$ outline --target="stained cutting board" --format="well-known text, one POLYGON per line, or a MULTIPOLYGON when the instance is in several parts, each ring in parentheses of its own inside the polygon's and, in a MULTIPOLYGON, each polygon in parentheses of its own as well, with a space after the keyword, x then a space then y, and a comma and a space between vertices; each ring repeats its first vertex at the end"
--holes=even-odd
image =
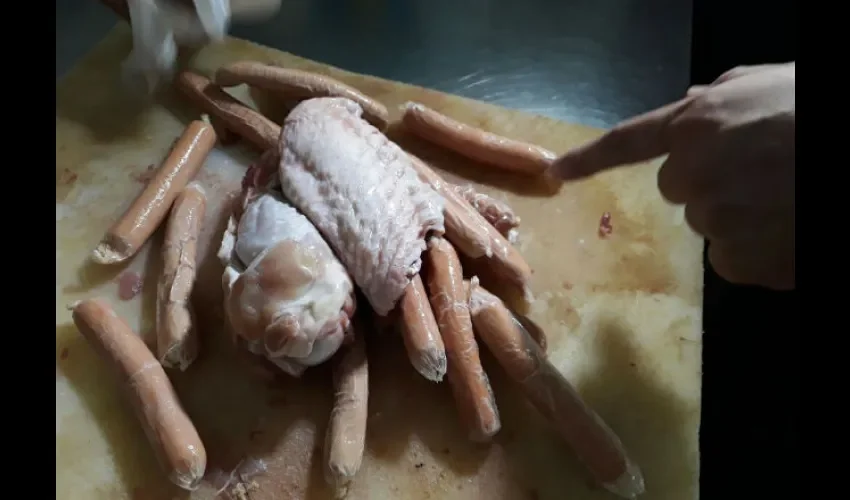
MULTIPOLYGON (((655 183, 656 163, 618 171, 562 188, 556 196, 546 196, 510 175, 481 175, 481 168, 450 154, 399 137, 400 142, 438 167, 481 183, 481 189, 509 202, 523 219, 520 247, 535 271, 533 288, 538 298, 530 314, 550 335, 550 357, 619 435, 645 474, 648 500, 697 498, 700 391, 702 276, 701 241, 686 228, 681 212, 660 200, 655 183), (602 214, 610 211, 614 234, 601 239, 597 228, 602 214)), ((119 65, 132 46, 128 27, 119 25, 57 85, 56 134, 56 360, 56 497, 69 500, 190 498, 189 494, 171 487, 158 469, 144 436, 106 369, 74 328, 65 304, 91 295, 105 295, 144 337, 151 334, 158 251, 143 250, 127 268, 149 273, 141 296, 126 302, 118 301, 116 278, 124 269, 95 267, 85 262, 89 252, 142 186, 139 177, 161 160, 188 120, 198 115, 176 95, 166 95, 153 104, 136 101, 120 87, 119 65)), ((371 390, 366 457, 349 498, 372 499, 602 500, 613 496, 592 486, 570 451, 520 397, 490 358, 485 357, 502 415, 503 429, 491 446, 472 445, 464 439, 447 386, 427 383, 409 367, 399 337, 386 334, 370 337, 371 390)), ((200 176, 212 198, 203 235, 201 275, 194 299, 202 318, 203 355, 187 372, 172 378, 207 447, 210 467, 229 471, 245 456, 264 460, 268 468, 250 499, 329 499, 321 474, 321 446, 332 399, 328 367, 313 369, 301 380, 261 377, 241 361, 221 331, 220 268, 214 257, 220 234, 221 205, 257 153, 232 147, 214 151, 200 176)), ((405 100, 418 100, 461 120, 562 152, 597 135, 600 131, 338 69, 233 38, 197 53, 191 65, 206 75, 225 62, 251 58, 329 74, 384 102, 394 113, 405 100)), ((212 498, 214 491, 205 487, 191 494, 191 498, 212 498)), ((248 92, 240 87, 232 93, 251 103, 248 92)))

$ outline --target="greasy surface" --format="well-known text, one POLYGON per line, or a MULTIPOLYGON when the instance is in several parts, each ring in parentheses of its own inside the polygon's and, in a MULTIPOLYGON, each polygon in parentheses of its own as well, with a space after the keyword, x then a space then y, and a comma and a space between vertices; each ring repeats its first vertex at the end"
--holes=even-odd
MULTIPOLYGON (((530 316, 549 332, 551 358, 619 435, 646 476, 647 498, 676 500, 696 497, 700 366, 701 242, 687 230, 680 213, 662 204, 655 188, 654 165, 609 174, 562 189, 556 198, 541 198, 528 186, 522 195, 502 193, 492 186, 515 189, 522 184, 509 175, 491 176, 482 191, 507 199, 523 220, 520 247, 536 272, 534 286, 538 301, 530 316), (600 216, 610 211, 613 233, 601 239, 598 232, 600 216)), ((136 179, 163 157, 192 115, 172 96, 163 97, 164 107, 141 108, 118 89, 118 65, 129 49, 130 39, 126 26, 116 30, 57 85, 57 347, 57 489, 67 499, 182 498, 160 473, 141 431, 106 372, 71 324, 64 303, 96 293, 116 294, 119 269, 104 270, 84 265, 86 255, 141 186, 136 179)), ((352 498, 450 499, 607 499, 611 494, 588 486, 587 477, 571 453, 518 396, 489 356, 484 356, 502 413, 503 429, 488 449, 465 442, 448 387, 427 382, 409 366, 400 337, 369 341, 371 379, 366 457, 351 492, 352 498)), ((203 311, 201 356, 185 374, 173 375, 175 386, 207 446, 210 467, 233 467, 243 456, 265 457, 270 473, 255 479, 263 488, 250 493, 252 499, 329 498, 321 476, 321 444, 331 405, 331 384, 327 367, 316 368, 298 382, 282 378, 266 382, 238 359, 219 330, 220 267, 209 247, 213 222, 202 236, 198 311, 203 311)), ((397 119, 397 106, 412 99, 471 123, 560 152, 598 134, 598 130, 560 123, 399 84, 346 73, 234 39, 199 54, 194 65, 207 74, 220 64, 246 57, 325 72, 384 102, 397 119)), ((207 187, 209 221, 220 215, 223 193, 237 187, 251 156, 232 150, 214 152, 199 180, 207 187)), ((148 278, 141 296, 114 306, 145 334, 151 332, 155 278, 148 278)), ((481 181, 469 164, 449 154, 415 146, 414 151, 437 165, 481 181)), ((146 248, 129 266, 144 271, 158 265, 146 248)), ((210 489, 200 489, 192 497, 211 498, 210 489)))

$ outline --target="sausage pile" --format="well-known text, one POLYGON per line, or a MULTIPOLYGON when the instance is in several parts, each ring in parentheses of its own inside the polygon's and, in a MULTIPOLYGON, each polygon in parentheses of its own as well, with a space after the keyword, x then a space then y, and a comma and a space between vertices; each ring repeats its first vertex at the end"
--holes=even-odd
MULTIPOLYGON (((467 187, 450 184, 422 160, 404 151, 382 133, 390 123, 385 106, 344 83, 321 75, 244 60, 218 69, 213 81, 195 73, 181 72, 174 85, 208 118, 191 123, 153 179, 93 252, 94 260, 107 265, 132 257, 169 214, 163 253, 165 268, 158 287, 156 358, 102 299, 87 300, 73 306, 74 320, 86 338, 113 363, 129 385, 143 426, 173 482, 186 489, 198 487, 206 465, 203 445, 180 405, 161 366, 186 370, 199 351, 189 299, 195 271, 195 246, 205 205, 205 191, 191 181, 215 143, 227 136, 236 136, 255 146, 261 157, 246 173, 241 196, 235 205, 218 255, 226 267, 222 281, 229 327, 242 346, 296 377, 309 367, 333 358, 335 403, 325 441, 325 476, 339 496, 344 496, 362 461, 367 421, 368 365, 363 332, 368 314, 389 318, 397 322, 412 367, 435 384, 447 377, 461 421, 472 441, 489 441, 501 428, 497 403, 479 356, 480 339, 527 398, 573 449, 600 485, 628 499, 643 493, 643 479, 617 437, 595 413, 585 405, 571 385, 546 358, 543 332, 531 330, 505 306, 506 297, 518 295, 531 302, 531 269, 513 245, 520 220, 507 205, 467 187), (294 106, 281 126, 221 90, 242 83, 268 92, 294 106), (475 276, 465 275, 461 259, 487 269, 493 280, 488 291, 475 276)), ((461 123, 417 103, 407 103, 400 124, 416 136, 494 168, 530 176, 542 176, 556 155, 540 147, 497 136, 461 123)))

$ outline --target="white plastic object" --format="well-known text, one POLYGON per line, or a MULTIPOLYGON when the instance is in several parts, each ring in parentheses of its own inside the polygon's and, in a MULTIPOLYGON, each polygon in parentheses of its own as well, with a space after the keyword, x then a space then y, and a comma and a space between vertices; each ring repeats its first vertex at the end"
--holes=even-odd
POLYGON ((123 74, 125 81, 133 88, 150 93, 154 90, 163 76, 169 76, 173 69, 177 56, 177 45, 170 24, 155 0, 128 0, 128 7, 133 33, 133 49, 123 65, 123 74))
POLYGON ((193 0, 193 11, 164 0, 128 0, 128 7, 133 34, 133 48, 131 54, 124 62, 123 69, 125 81, 133 88, 149 94, 153 92, 161 81, 170 79, 174 72, 178 54, 178 44, 195 44, 222 40, 228 30, 230 21, 230 0, 193 0))
POLYGON ((219 41, 223 39, 228 29, 231 15, 230 6, 230 0, 193 0, 197 15, 204 30, 209 39, 215 41, 219 41))

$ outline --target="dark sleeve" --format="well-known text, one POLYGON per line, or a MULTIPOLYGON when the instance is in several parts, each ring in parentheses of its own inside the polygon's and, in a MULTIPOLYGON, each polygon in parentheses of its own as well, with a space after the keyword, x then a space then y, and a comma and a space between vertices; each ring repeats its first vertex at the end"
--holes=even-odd
MULTIPOLYGON (((799 450, 798 425, 801 354, 799 350, 806 333, 799 331, 799 309, 797 291, 781 293, 753 287, 734 286, 719 278, 706 260, 704 316, 702 420, 700 434, 701 463, 700 498, 726 498, 731 490, 740 498, 799 498, 799 450)), ((692 40, 692 84, 706 84, 734 66, 794 61, 797 53, 797 19, 795 2, 784 0, 768 1, 694 0, 692 40)))

